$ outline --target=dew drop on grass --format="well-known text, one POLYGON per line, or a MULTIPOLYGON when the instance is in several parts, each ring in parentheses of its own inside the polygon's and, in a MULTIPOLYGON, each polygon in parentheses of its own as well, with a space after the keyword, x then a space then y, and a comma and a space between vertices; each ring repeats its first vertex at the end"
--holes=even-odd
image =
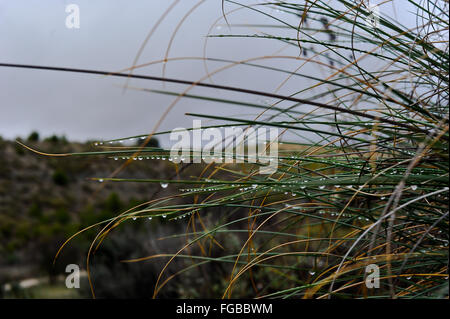
POLYGON ((138 218, 136 217, 131 218, 134 220, 135 220, 138 218))
POLYGON ((417 188, 417 185, 412 185, 411 188, 414 192, 417 188))
POLYGON ((148 217, 148 220, 152 220, 152 217, 148 217))
POLYGON ((168 216, 166 215, 162 215, 163 218, 166 218, 168 216))
POLYGON ((160 184, 163 189, 164 187, 164 189, 168 187, 168 183, 163 183, 161 182, 160 184))
POLYGON ((318 187, 320 188, 318 189, 324 189, 326 187, 323 185, 318 187))
POLYGON ((311 276, 315 275, 316 272, 314 271, 309 271, 309 273, 311 276))
POLYGON ((99 179, 98 182, 102 183, 103 181, 103 179, 99 179))

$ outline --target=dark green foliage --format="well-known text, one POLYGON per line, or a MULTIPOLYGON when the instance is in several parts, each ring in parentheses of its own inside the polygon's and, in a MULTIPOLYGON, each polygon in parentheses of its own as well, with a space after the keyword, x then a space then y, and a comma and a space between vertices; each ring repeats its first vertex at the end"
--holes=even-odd
POLYGON ((63 145, 68 143, 68 142, 65 136, 60 136, 60 137, 56 135, 52 135, 52 136, 45 138, 45 141, 54 144, 63 144, 63 145))
POLYGON ((61 186, 65 186, 69 183, 69 179, 65 172, 61 170, 57 169, 53 174, 52 176, 53 182, 57 185, 61 186))
MULTIPOLYGON (((152 137, 146 145, 146 147, 151 147, 158 148, 160 147, 159 140, 157 139, 158 138, 152 137)), ((139 139, 136 143, 136 146, 140 146, 141 145, 143 141, 139 141, 139 139)))
POLYGON ((42 217, 43 213, 42 208, 39 202, 34 202, 31 206, 29 210, 29 215, 34 218, 38 218, 42 217))
POLYGON ((104 208, 109 212, 115 213, 119 213, 120 211, 123 207, 123 205, 118 194, 114 192, 109 195, 104 204, 104 208))
MULTIPOLYGON (((21 145, 17 144, 15 144, 15 150, 16 154, 21 156, 25 154, 25 150, 24 149, 21 145)), ((20 139, 17 140, 21 141, 20 139)))
POLYGON ((35 142, 39 141, 39 133, 35 131, 34 131, 28 136, 27 140, 30 142, 35 142))

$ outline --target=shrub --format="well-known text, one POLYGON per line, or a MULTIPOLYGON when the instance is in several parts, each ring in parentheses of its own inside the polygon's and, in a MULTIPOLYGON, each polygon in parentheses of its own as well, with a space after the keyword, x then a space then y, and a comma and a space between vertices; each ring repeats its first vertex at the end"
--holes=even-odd
POLYGON ((57 185, 61 186, 65 186, 69 183, 69 179, 65 172, 61 170, 57 169, 58 170, 55 170, 52 176, 53 182, 57 185))
POLYGON ((30 142, 35 142, 39 141, 39 133, 35 131, 34 131, 28 136, 27 140, 30 142))

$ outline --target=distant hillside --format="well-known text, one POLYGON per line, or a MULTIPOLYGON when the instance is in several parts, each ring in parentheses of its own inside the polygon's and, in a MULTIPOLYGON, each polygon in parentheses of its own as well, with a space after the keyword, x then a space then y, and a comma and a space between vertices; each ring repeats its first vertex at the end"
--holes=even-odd
MULTIPOLYGON (((108 177, 122 162, 110 158, 93 156, 81 157, 50 157, 38 155, 22 147, 14 141, 7 141, 0 139, 0 282, 27 276, 41 269, 46 269, 60 244, 69 236, 79 230, 96 222, 115 216, 127 208, 149 199, 157 190, 163 195, 170 194, 172 188, 163 189, 154 184, 140 183, 99 183, 88 179, 94 177, 108 177)), ((174 171, 171 162, 146 160, 134 162, 116 176, 135 178, 168 178, 174 171)), ((23 142, 33 148, 44 152, 55 153, 91 151, 96 149, 90 144, 72 143, 55 136, 42 141, 36 136, 31 135, 29 139, 23 142)), ((92 237, 81 236, 82 245, 78 245, 75 255, 85 254, 84 249, 92 237)))

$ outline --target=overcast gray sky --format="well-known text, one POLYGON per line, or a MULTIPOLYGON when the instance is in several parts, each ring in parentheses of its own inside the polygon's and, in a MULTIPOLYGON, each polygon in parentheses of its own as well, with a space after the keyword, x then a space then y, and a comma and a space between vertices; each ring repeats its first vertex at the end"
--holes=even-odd
MULTIPOLYGON (((72 0, 68 1, 34 0, 0 0, 0 62, 17 63, 105 70, 119 70, 129 67, 147 34, 172 1, 162 0, 72 0), (68 29, 65 24, 67 14, 64 8, 72 2, 80 7, 80 29, 68 29)), ((27 135, 33 130, 39 131, 41 135, 62 134, 73 140, 118 138, 150 132, 164 111, 174 98, 142 91, 130 90, 123 92, 124 79, 81 74, 0 68, 0 135, 7 138, 27 135)), ((194 56, 199 57, 203 56, 203 43, 210 27, 221 15, 221 0, 206 0, 185 21, 174 39, 169 57, 194 56)), ((235 60, 273 54, 284 46, 276 41, 219 38, 209 40, 207 56, 235 60)), ((279 74, 259 71, 240 66, 215 75, 213 80, 218 83, 255 89, 273 91, 285 78, 279 74)), ((192 118, 185 117, 184 112, 235 115, 246 115, 250 110, 192 100, 182 100, 164 121, 159 130, 169 130, 179 126, 192 127, 192 118)), ((165 53, 172 33, 186 12, 199 1, 183 0, 160 26, 148 44, 139 61, 143 63, 161 59, 165 53)), ((189 60, 167 63, 167 76, 192 80, 197 80, 206 74, 201 61, 189 60)), ((229 16, 230 23, 260 23, 269 22, 264 17, 246 10, 241 10, 229 16)), ((196 88, 193 93, 203 92, 211 96, 240 98, 253 102, 260 102, 259 98, 196 88)), ((136 74, 161 75, 162 65, 158 64, 137 70, 136 74)), ((162 83, 132 80, 129 85, 148 88, 163 89, 162 83)), ((299 87, 292 80, 279 92, 288 94, 299 87)), ((277 60, 269 62, 288 69, 293 69, 292 61, 277 60)), ((213 34, 229 32, 227 27, 213 28, 213 34)), ((405 15, 407 0, 398 0, 402 8, 400 15, 405 15)), ((257 33, 249 29, 234 29, 233 33, 257 33)), ((296 55, 292 48, 279 52, 283 55, 296 55)), ((168 85, 165 88, 180 90, 184 86, 168 85)), ((211 70, 222 64, 209 63, 211 70)), ((238 6, 226 5, 227 12, 238 6)), ((306 67, 305 72, 320 72, 306 67)), ((257 1, 242 1, 250 4, 257 1)))

